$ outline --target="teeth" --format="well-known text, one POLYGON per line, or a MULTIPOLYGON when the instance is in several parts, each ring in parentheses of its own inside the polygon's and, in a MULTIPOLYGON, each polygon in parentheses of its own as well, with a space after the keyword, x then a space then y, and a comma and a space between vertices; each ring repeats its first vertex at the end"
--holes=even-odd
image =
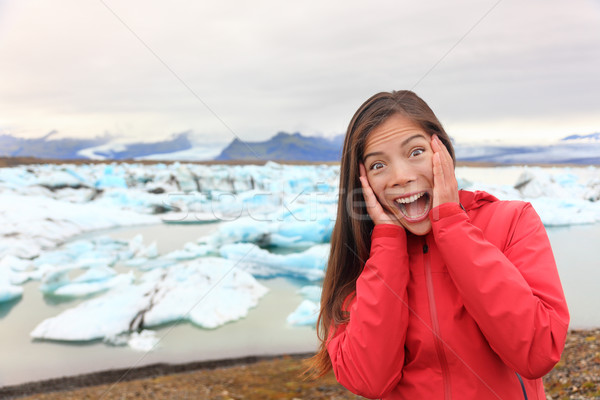
POLYGON ((425 194, 425 192, 420 192, 422 193, 415 194, 408 197, 400 198, 396 200, 397 203, 404 204, 412 203, 425 194))

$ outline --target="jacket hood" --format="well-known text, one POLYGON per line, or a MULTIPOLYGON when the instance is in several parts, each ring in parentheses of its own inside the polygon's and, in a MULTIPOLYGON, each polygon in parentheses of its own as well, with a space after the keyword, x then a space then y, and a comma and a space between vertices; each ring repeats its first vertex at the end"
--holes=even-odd
POLYGON ((493 202, 499 201, 499 199, 492 195, 486 192, 482 191, 473 191, 459 190, 459 196, 460 202, 466 211, 476 209, 488 203, 493 202))

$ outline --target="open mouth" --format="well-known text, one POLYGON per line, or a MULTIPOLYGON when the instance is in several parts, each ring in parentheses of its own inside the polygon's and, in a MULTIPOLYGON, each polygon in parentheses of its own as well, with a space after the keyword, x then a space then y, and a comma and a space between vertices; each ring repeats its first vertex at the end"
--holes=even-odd
POLYGON ((401 197, 395 199, 395 203, 406 220, 410 222, 418 222, 426 218, 431 208, 431 195, 426 191, 424 191, 401 197))

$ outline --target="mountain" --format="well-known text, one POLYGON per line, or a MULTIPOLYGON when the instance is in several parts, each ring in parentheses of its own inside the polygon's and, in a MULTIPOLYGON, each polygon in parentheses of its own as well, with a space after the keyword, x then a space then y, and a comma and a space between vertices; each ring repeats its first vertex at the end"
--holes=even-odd
POLYGON ((244 142, 236 138, 214 159, 219 161, 228 160, 262 160, 285 161, 340 161, 341 149, 340 139, 337 137, 333 140, 325 138, 304 136, 299 133, 290 134, 284 132, 280 132, 268 140, 260 142, 244 142))
POLYGON ((59 159, 72 159, 83 158, 77 153, 86 148, 103 145, 107 143, 112 139, 108 135, 91 139, 61 138, 63 139, 51 139, 51 137, 56 135, 57 131, 52 131, 43 137, 31 139, 24 139, 5 134, 0 136, 0 156, 5 157, 22 157, 27 156, 40 158, 59 159))
MULTIPOLYGON (((222 143, 213 142, 211 137, 196 135, 191 131, 174 134, 168 139, 154 142, 124 142, 123 138, 107 135, 91 139, 59 138, 55 130, 41 137, 33 139, 24 139, 5 134, 0 136, 0 157, 33 157, 51 159, 107 159, 112 160, 135 159, 183 161, 212 160, 307 161, 311 162, 339 161, 343 145, 344 135, 327 138, 280 132, 266 141, 254 142, 246 142, 236 139, 224 148, 222 143)), ((582 135, 569 135, 549 145, 507 145, 454 143, 457 161, 476 161, 503 164, 551 163, 560 164, 568 163, 585 165, 590 164, 600 165, 600 133, 582 135)))
POLYGON ((574 139, 564 140, 564 139, 554 144, 533 146, 505 145, 476 145, 454 144, 457 161, 470 161, 489 162, 501 164, 528 164, 532 163, 555 164, 579 164, 583 165, 592 164, 600 165, 600 140, 596 141, 578 140, 574 139))
POLYGON ((0 135, 0 157, 32 157, 50 159, 113 159, 117 160, 138 158, 165 153, 170 153, 190 149, 192 146, 188 137, 190 132, 185 132, 173 135, 170 139, 156 142, 143 142, 119 143, 114 136, 106 135, 92 139, 72 138, 55 138, 58 132, 52 131, 39 138, 28 139, 20 138, 5 134, 0 135))
POLYGON ((79 151, 79 155, 90 159, 108 159, 117 160, 143 158, 150 156, 177 152, 193 148, 189 138, 190 132, 182 132, 184 133, 174 134, 170 139, 154 142, 136 142, 123 144, 115 143, 110 143, 95 147, 84 149, 79 151))
POLYGON ((573 142, 586 143, 600 143, 600 132, 584 135, 573 134, 561 139, 561 141, 565 141, 573 143, 573 142))

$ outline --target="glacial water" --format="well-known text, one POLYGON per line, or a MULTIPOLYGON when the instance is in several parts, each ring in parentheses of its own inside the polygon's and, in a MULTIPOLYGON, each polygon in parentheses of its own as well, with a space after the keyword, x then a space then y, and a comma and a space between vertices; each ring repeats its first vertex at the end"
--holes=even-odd
MULTIPOLYGON (((39 282, 25 283, 23 297, 19 300, 3 304, 0 308, 0 386, 109 369, 135 367, 159 362, 176 363, 254 355, 306 352, 314 351, 317 343, 314 328, 289 326, 285 319, 303 300, 295 291, 310 282, 279 278, 259 280, 271 290, 246 317, 213 330, 200 329, 188 323, 165 326, 155 329, 160 340, 158 347, 149 353, 135 351, 128 347, 114 347, 101 342, 69 343, 30 340, 29 334, 39 322, 77 304, 82 300, 62 301, 46 297, 38 290, 39 282)), ((571 313, 571 329, 600 327, 600 312, 597 307, 600 302, 600 253, 598 246, 600 235, 600 224, 547 228, 571 313)), ((218 225, 164 225, 124 228, 80 236, 75 239, 107 234, 116 239, 130 239, 141 233, 146 244, 156 241, 160 254, 181 248, 187 242, 212 232, 218 225)))

